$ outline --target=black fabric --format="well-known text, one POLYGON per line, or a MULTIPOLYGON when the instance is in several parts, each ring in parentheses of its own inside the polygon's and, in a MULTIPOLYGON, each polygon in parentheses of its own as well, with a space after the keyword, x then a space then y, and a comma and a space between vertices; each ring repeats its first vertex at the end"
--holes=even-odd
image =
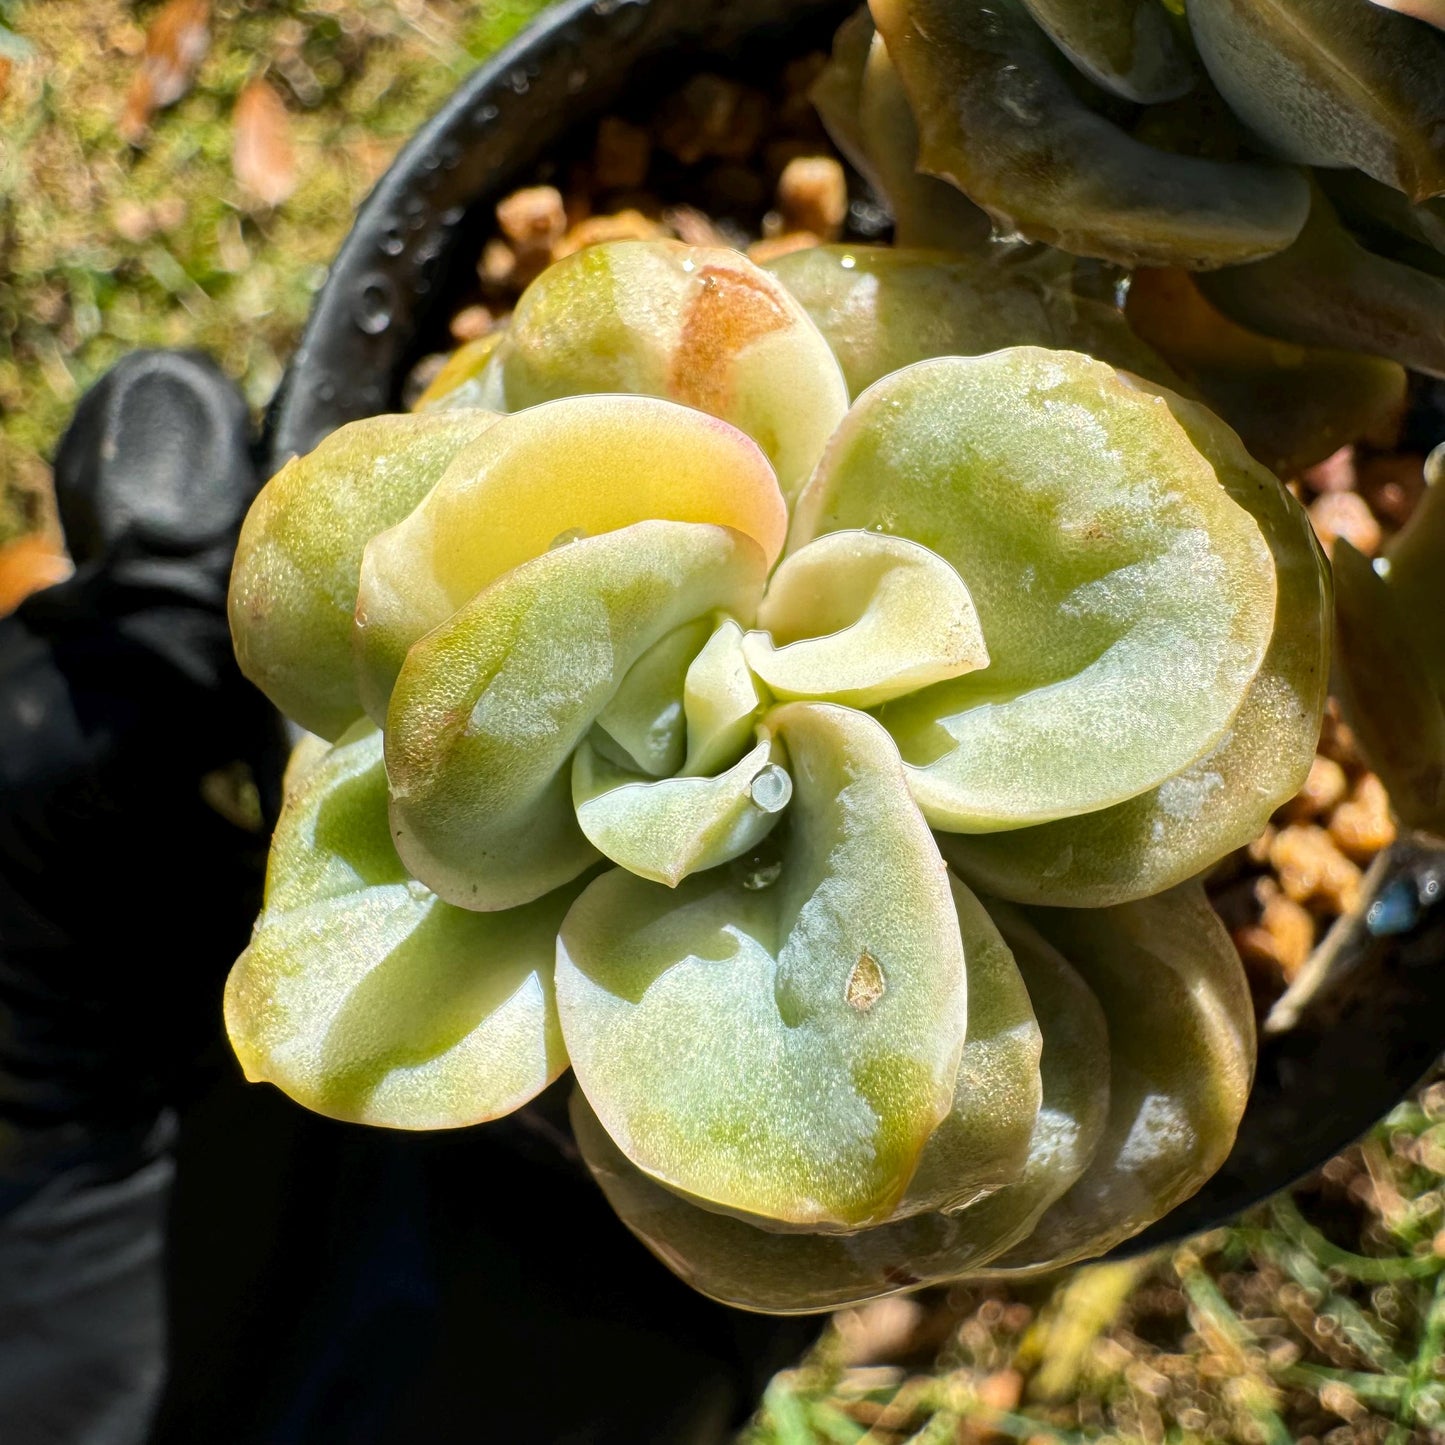
POLYGON ((234 668, 223 605, 236 528, 255 487, 241 398, 208 360, 191 354, 141 353, 126 359, 82 403, 57 457, 57 491, 77 574, 0 621, 0 1442, 9 1445, 380 1445, 512 1440, 551 1445, 707 1445, 743 1421, 771 1371, 806 1345, 816 1326, 743 1315, 703 1300, 652 1259, 618 1222, 572 1152, 565 1124, 565 1081, 520 1116, 478 1129, 422 1137, 350 1127, 310 1115, 271 1089, 244 1085, 221 1033, 220 987, 258 909, 266 837, 225 818, 203 796, 206 777, 243 765, 273 812, 284 749, 279 720, 234 668))

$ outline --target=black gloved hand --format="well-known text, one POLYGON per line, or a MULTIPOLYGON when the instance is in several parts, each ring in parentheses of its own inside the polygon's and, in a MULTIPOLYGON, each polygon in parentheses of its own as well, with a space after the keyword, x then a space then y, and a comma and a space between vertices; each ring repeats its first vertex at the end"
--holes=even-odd
POLYGON ((0 1437, 8 1441, 137 1441, 160 1384, 163 1332, 159 1262, 161 1222, 169 1179, 167 1107, 183 1089, 197 1055, 216 1035, 220 984, 254 917, 266 836, 259 816, 245 827, 246 777, 269 790, 280 757, 277 722, 232 662, 224 598, 237 530, 256 486, 243 399, 209 360, 187 353, 129 355, 82 401, 57 457, 55 491, 75 574, 0 619, 0 1437))

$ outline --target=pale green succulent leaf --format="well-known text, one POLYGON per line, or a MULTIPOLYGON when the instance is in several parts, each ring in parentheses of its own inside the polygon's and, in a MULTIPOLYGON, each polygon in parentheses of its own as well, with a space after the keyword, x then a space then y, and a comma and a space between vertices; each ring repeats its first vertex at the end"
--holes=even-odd
POLYGON ((1382 565, 1400 622, 1410 634, 1434 690, 1445 699, 1445 630, 1438 624, 1445 613, 1445 572, 1440 563, 1445 554, 1445 440, 1425 462, 1426 487, 1406 524, 1388 543, 1382 565))
POLYGON ((1224 161, 1166 152, 1139 141, 1076 96, 1056 50, 1018 0, 870 0, 870 9, 919 122, 919 168, 954 184, 1005 227, 1073 253, 1129 264, 1175 264, 1198 268, 1236 264, 1281 250, 1297 236, 1308 211, 1308 187, 1300 174, 1271 162, 1224 161))
POLYGON ((876 528, 920 542, 951 563, 968 585, 989 648, 990 666, 887 704, 881 715, 909 764, 914 793, 935 828, 985 833, 1103 808, 1157 786, 1215 746, 1238 710, 1267 649, 1275 618, 1275 583, 1269 550, 1254 519, 1230 497, 1165 403, 1108 367, 1078 354, 1017 348, 978 358, 945 358, 919 363, 878 383, 856 402, 795 511, 790 555, 817 536, 842 529, 876 528), (1139 689, 1148 690, 1148 726, 1140 726, 1139 689))
POLYGON ((755 443, 732 426, 692 409, 650 397, 590 396, 566 399, 507 417, 474 444, 461 451, 419 507, 366 545, 357 604, 357 642, 363 702, 375 721, 385 721, 387 700, 408 648, 513 567, 570 542, 653 519, 731 527, 755 540, 771 566, 781 547, 788 519, 772 468, 755 443))
POLYGON ((553 263, 520 297, 507 334, 489 366, 495 394, 504 410, 518 411, 545 401, 587 393, 632 393, 667 398, 721 418, 753 437, 773 463, 785 496, 791 497, 803 482, 848 403, 835 358, 800 307, 778 283, 736 251, 659 240, 610 242, 592 246, 553 263))
POLYGON ((1169 365, 1134 334, 1116 307, 1075 293, 1072 284, 1073 260, 1058 253, 1004 251, 969 255, 891 247, 838 245, 793 251, 767 265, 800 301, 837 354, 853 398, 881 378, 915 362, 935 357, 980 355, 1018 344, 1084 352, 1115 366, 1178 388, 1181 384, 1169 365))
POLYGON ((1123 98, 1146 104, 1177 98, 1191 89, 1198 75, 1191 44, 1159 0, 1022 0, 1036 22, 1083 73, 1099 85, 1123 98))
POLYGON ((767 564, 755 541, 737 531, 699 523, 651 521, 590 537, 546 553, 509 571, 410 649, 392 695, 385 733, 396 847, 412 873, 452 903, 478 909, 509 908, 537 897, 574 878, 598 856, 579 826, 571 803, 569 759, 634 664, 656 643, 681 626, 716 609, 749 616, 761 592, 767 564))
POLYGON ((1188 17, 1198 50, 1215 83, 1235 112, 1279 154, 1309 165, 1357 168, 1417 200, 1445 193, 1445 36, 1413 19, 1358 0, 1189 0, 1188 17))
POLYGON ((687 671, 713 630, 710 617, 694 619, 663 638, 646 651, 625 676, 617 692, 598 715, 597 722, 637 770, 659 779, 678 772, 685 758, 687 743, 683 693, 687 671))
POLYGON ((778 824, 792 792, 781 749, 766 734, 736 765, 716 777, 681 776, 653 779, 614 766, 584 742, 574 754, 571 779, 573 801, 580 827, 594 847, 615 863, 640 877, 674 887, 690 874, 719 866, 756 848, 778 824))
POLYGON ((690 775, 710 775, 731 764, 753 736, 755 723, 764 702, 755 679, 747 665, 743 650, 744 630, 734 619, 723 618, 689 667, 684 684, 683 700, 687 737, 687 753, 681 772, 690 775))
POLYGON ((673 891, 618 870, 595 881, 562 924, 558 951, 559 1002, 564 1032, 580 1085, 620 1148, 645 1172, 709 1206, 793 1226, 851 1229, 886 1217, 902 1197, 927 1139, 951 1106, 966 1023, 965 959, 946 872, 908 790, 895 747, 875 721, 849 709, 812 703, 778 706, 767 719, 788 750, 795 790, 773 870, 730 868, 694 875, 673 891))
POLYGON ((334 1118, 395 1128, 432 1129, 472 1124, 512 1112, 561 1074, 567 1062, 556 1013, 553 983, 556 929, 577 891, 576 887, 507 913, 480 915, 451 907, 408 877, 390 842, 381 735, 364 722, 296 781, 277 828, 268 869, 267 899, 251 943, 232 970, 225 993, 226 1029, 249 1079, 271 1081, 303 1105, 334 1118))
POLYGON ((1433 376, 1445 377, 1445 279, 1366 250, 1340 223, 1328 201, 1317 190, 1308 223, 1295 244, 1275 257, 1200 277, 1200 284, 1209 300, 1233 320, 1268 335, 1310 346, 1333 347, 1385 357, 1433 376))
POLYGON ((1019 1179, 1027 1163, 1043 1092, 1039 1062, 1043 1038, 1025 982, 1012 952, 976 896, 955 877, 950 880, 964 948, 970 1002, 968 1028, 950 1110, 930 1137, 895 1218, 931 1211, 957 1212, 1019 1179))
POLYGON ((493 424, 494 415, 474 411, 451 416, 384 416, 353 422, 337 430, 304 457, 293 458, 267 483, 250 508, 238 542, 228 601, 233 642, 242 671, 286 714, 309 731, 334 740, 362 714, 353 655, 352 631, 363 549, 369 540, 404 517, 431 489, 456 454, 493 424))
POLYGON ((951 565, 914 541, 865 531, 828 533, 790 554, 773 575, 758 612, 759 629, 743 638, 743 655, 750 668, 779 699, 816 699, 867 709, 923 687, 988 666, 988 653, 969 591, 951 565))
MULTIPOLYGON (((1252 1080, 1255 1057, 1253 1010, 1242 966, 1226 931, 1198 884, 1191 883, 1155 896, 1109 909, 1031 909, 1027 921, 1063 953, 1089 986, 1104 1011, 1111 1047, 1109 1112, 1103 1135, 1085 1172, 1042 1216, 1030 1234, 984 1271, 1038 1271, 1096 1255, 1135 1234, 1192 1195, 1218 1169, 1230 1151, 1252 1080)), ((1008 905, 997 905, 996 918, 1006 918, 1008 905)))
POLYGON ((956 1214, 926 1213, 848 1234, 782 1233, 696 1206, 643 1174, 621 1154, 578 1090, 571 1105, 574 1131, 586 1162, 624 1223, 665 1263, 697 1289, 728 1304, 776 1313, 804 1313, 838 1308, 926 1284, 943 1284, 981 1266, 1027 1235, 1035 1220, 1083 1172, 1104 1129, 1109 1099, 1109 1044, 1102 1013, 1089 990, 1059 954, 1028 929, 1026 937, 1009 939, 1045 1040, 1041 1062, 1042 1094, 1025 1164, 1016 1181, 956 1214))
POLYGON ((1200 872, 1261 834, 1272 813, 1302 787, 1313 759, 1328 686, 1332 631, 1330 574, 1305 511, 1274 477, 1250 458, 1233 432, 1202 406, 1164 393, 1172 413, 1216 472, 1227 494, 1254 517, 1270 550, 1278 583, 1277 623, 1264 660, 1228 730, 1210 751, 1152 791, 1102 810, 1025 829, 982 835, 940 834, 940 847, 950 864, 978 888, 1020 902, 1081 907, 1104 906, 1159 892, 1200 872))
POLYGON ((482 337, 465 342, 451 353, 417 400, 413 409, 420 412, 481 407, 494 411, 500 409, 488 404, 485 398, 484 377, 488 361, 505 335, 505 325, 495 328, 482 337))

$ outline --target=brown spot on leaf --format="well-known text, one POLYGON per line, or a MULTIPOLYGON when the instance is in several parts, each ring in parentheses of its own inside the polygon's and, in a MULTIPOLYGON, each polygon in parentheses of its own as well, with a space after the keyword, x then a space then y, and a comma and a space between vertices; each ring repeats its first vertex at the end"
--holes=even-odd
POLYGON ((851 969, 845 988, 845 1001, 858 1012, 867 1012, 882 996, 886 988, 886 983, 882 969, 876 958, 865 948, 851 969))
POLYGON ((790 317, 764 279, 723 265, 709 264, 697 269, 693 297, 685 315, 669 381, 671 392, 680 401, 721 416, 732 402, 732 365, 738 353, 764 336, 787 327, 790 317))

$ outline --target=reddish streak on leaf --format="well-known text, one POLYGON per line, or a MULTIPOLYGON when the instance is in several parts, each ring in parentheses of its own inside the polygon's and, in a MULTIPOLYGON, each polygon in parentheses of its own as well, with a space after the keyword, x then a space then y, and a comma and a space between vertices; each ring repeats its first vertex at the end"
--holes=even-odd
POLYGON ((1445 0, 1373 0, 1377 5, 1418 19, 1441 29, 1445 29, 1445 0))
POLYGON ((0 546, 0 615, 8 614, 31 594, 66 579, 73 569, 68 558, 53 539, 43 533, 34 533, 0 546))
POLYGON ((189 89, 209 45, 209 0, 169 0, 152 22, 147 33, 144 54, 125 101, 118 127, 125 140, 139 147, 146 140, 152 115, 181 99, 189 89))
POLYGON ((260 76, 248 82, 238 98, 235 109, 232 163, 236 179, 244 189, 267 206, 277 206, 293 193, 297 182, 296 160, 289 136, 290 124, 288 112, 273 88, 260 76))
POLYGON ((739 351, 764 336, 787 327, 790 318, 780 303, 758 279, 724 266, 706 264, 695 274, 698 285, 684 319, 679 344, 673 360, 670 379, 672 394, 679 400, 715 415, 722 415, 730 404, 732 391, 731 369, 739 351))

